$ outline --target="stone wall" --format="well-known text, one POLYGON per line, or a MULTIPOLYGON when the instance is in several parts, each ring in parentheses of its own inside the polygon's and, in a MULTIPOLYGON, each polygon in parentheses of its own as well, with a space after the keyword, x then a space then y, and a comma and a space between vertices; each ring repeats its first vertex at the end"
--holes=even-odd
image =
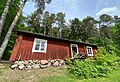
POLYGON ((18 61, 14 61, 16 62, 12 65, 11 66, 12 69, 17 69, 21 70, 26 69, 30 69, 41 68, 52 67, 50 66, 56 67, 65 66, 65 61, 60 59, 55 59, 57 60, 32 60, 18 61))

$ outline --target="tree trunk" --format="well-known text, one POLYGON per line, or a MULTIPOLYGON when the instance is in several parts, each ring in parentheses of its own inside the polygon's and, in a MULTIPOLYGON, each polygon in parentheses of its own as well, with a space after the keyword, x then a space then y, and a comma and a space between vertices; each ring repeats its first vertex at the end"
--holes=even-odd
POLYGON ((16 24, 19 18, 23 8, 27 0, 24 0, 24 1, 21 6, 19 10, 12 23, 10 26, 10 27, 6 35, 2 44, 0 48, 0 60, 1 58, 2 57, 6 47, 7 47, 8 42, 10 38, 12 31, 16 24))
POLYGON ((46 27, 44 25, 44 35, 46 35, 46 27))
MULTIPOLYGON (((8 0, 5 6, 2 14, 0 20, 0 40, 1 40, 2 29, 7 15, 9 9, 10 3, 11 5, 12 0, 8 0)), ((1 42, 2 41, 0 41, 0 42, 1 42)))

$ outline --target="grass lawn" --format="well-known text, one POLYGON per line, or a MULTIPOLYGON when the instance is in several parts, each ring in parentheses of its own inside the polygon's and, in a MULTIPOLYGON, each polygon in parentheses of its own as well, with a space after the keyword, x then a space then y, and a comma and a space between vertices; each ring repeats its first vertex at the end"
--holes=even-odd
POLYGON ((0 82, 120 82, 120 68, 117 68, 119 69, 112 72, 112 73, 107 76, 109 77, 102 77, 89 79, 81 80, 74 79, 67 76, 66 68, 64 67, 60 67, 56 68, 54 67, 42 69, 38 69, 26 70, 13 70, 8 67, 11 65, 7 64, 3 64, 3 67, 0 68, 0 82))
POLYGON ((42 78, 44 79, 37 81, 40 82, 38 81, 45 82, 120 82, 120 67, 119 69, 114 71, 107 76, 109 77, 101 77, 89 79, 79 80, 70 78, 66 76, 53 76, 46 78, 42 78))

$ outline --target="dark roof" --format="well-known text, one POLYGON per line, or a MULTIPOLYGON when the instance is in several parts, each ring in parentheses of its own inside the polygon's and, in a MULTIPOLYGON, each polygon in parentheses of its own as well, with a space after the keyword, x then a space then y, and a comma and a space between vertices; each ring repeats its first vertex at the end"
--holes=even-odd
POLYGON ((49 38, 55 39, 63 41, 67 41, 70 42, 83 44, 91 46, 96 46, 97 48, 97 45, 89 43, 84 42, 80 42, 71 40, 59 38, 54 37, 45 35, 35 33, 22 30, 18 30, 18 32, 17 30, 18 34, 24 34, 22 33, 27 34, 32 34, 32 35, 44 37, 49 38))

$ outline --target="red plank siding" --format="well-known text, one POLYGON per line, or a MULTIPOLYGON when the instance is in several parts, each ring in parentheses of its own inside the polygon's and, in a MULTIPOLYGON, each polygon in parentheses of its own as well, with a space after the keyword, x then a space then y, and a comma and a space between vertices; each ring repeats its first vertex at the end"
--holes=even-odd
POLYGON ((96 47, 92 47, 93 51, 94 57, 96 57, 97 49, 96 47))
POLYGON ((83 44, 78 44, 78 50, 79 52, 83 52, 86 53, 85 49, 83 44))
MULTIPOLYGON (((71 56, 71 49, 70 44, 71 46, 72 42, 63 40, 50 38, 48 37, 38 36, 26 34, 20 34, 18 38, 17 37, 16 42, 14 46, 12 54, 10 58, 10 61, 21 60, 34 60, 49 59, 63 59, 70 58, 71 56), (46 39, 47 41, 47 48, 46 53, 44 53, 32 52, 33 45, 34 39, 35 38, 46 39)), ((75 43, 78 44, 78 51, 81 52, 86 53, 87 55, 86 47, 86 46, 88 46, 83 43, 75 43)), ((93 52, 95 56, 96 53, 96 49, 98 48, 94 47, 93 48, 93 52)))
POLYGON ((21 33, 17 38, 13 49, 12 54, 10 58, 10 61, 16 60, 14 59, 17 57, 18 51, 20 47, 23 37, 23 35, 21 33))
POLYGON ((69 51, 70 47, 70 43, 66 42, 62 42, 58 40, 54 40, 48 39, 47 44, 47 49, 46 53, 42 53, 34 52, 32 54, 32 50, 34 39, 36 37, 32 36, 24 35, 23 39, 22 40, 21 45, 18 47, 20 47, 19 49, 15 47, 14 47, 12 55, 15 57, 14 60, 11 56, 10 60, 12 61, 17 60, 20 58, 22 60, 33 60, 48 59, 67 59, 65 58, 69 57, 70 52, 69 51), (17 53, 13 52, 17 49, 18 49, 17 53), (14 56, 15 54, 18 56, 14 56))

